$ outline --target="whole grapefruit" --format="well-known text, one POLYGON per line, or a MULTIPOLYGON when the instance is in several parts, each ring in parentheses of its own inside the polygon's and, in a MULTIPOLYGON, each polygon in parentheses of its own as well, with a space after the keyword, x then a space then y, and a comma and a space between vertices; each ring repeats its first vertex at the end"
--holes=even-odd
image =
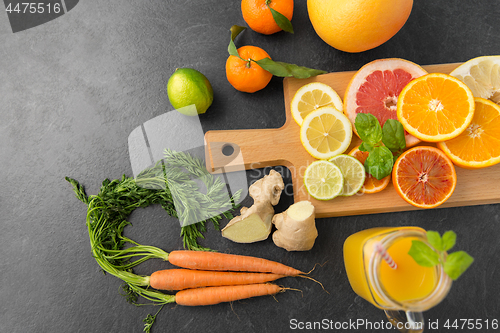
POLYGON ((307 0, 307 7, 310 20, 318 36, 331 46, 342 51, 354 53, 368 50, 376 47, 387 41, 397 33, 403 26, 407 20, 411 12, 413 4, 413 0, 307 0))

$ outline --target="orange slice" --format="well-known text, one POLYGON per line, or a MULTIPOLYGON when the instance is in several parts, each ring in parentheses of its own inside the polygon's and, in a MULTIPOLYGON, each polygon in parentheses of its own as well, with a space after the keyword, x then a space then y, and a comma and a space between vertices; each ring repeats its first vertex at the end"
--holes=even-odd
POLYGON ((488 100, 481 98, 475 98, 475 112, 471 123, 464 132, 454 139, 447 141, 438 143, 438 147, 457 165, 469 169, 484 168, 496 164, 500 162, 500 106, 488 100))
MULTIPOLYGON (((366 173, 365 180, 363 185, 359 192, 368 194, 375 193, 379 192, 386 188, 390 181, 391 175, 387 176, 379 180, 368 173, 366 173)), ((356 158, 363 164, 368 156, 369 152, 360 151, 358 146, 351 150, 348 154, 356 158)))
POLYGON ((397 159, 394 165, 392 175, 393 184, 396 191, 403 199, 412 205, 421 208, 433 208, 438 206, 445 202, 452 194, 456 186, 457 179, 455 169, 452 161, 440 150, 434 147, 426 146, 417 146, 406 151, 397 159))
POLYGON ((397 106, 397 118, 402 124, 406 131, 423 141, 434 142, 449 140, 456 137, 466 129, 472 120, 474 113, 474 98, 472 93, 468 87, 461 81, 449 75, 440 73, 433 73, 425 75, 414 80, 405 86, 399 96, 397 106))

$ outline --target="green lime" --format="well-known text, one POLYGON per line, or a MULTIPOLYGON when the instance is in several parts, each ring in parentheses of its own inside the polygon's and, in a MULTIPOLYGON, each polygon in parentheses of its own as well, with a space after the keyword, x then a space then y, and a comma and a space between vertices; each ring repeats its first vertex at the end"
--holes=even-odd
POLYGON ((344 182, 343 189, 340 195, 343 196, 352 196, 360 190, 364 183, 366 174, 365 169, 363 165, 359 160, 352 156, 344 154, 340 154, 328 160, 333 163, 339 167, 342 172, 344 178, 344 182))
POLYGON ((324 160, 313 161, 307 168, 304 177, 304 184, 309 194, 316 199, 321 200, 329 200, 334 198, 342 192, 344 180, 341 170, 334 163, 324 160))
POLYGON ((168 80, 167 87, 168 98, 174 108, 183 114, 192 116, 205 113, 212 103, 213 101, 213 89, 208 79, 201 73, 195 69, 187 68, 180 68, 175 71, 168 80), (194 110, 190 105, 196 105, 196 113, 194 110))

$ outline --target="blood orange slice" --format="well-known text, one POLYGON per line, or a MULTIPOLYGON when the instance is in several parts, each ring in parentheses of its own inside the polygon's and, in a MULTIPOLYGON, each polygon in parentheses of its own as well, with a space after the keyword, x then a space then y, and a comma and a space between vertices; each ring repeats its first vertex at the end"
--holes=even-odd
MULTIPOLYGON (((359 192, 368 194, 375 193, 379 192, 386 188, 390 181, 391 175, 387 176, 379 180, 368 173, 366 173, 364 183, 359 192)), ((351 150, 348 154, 356 158, 363 164, 367 158, 369 153, 366 151, 360 151, 358 146, 351 150)))
MULTIPOLYGON (((354 126, 355 119, 358 113, 370 113, 377 117, 382 127, 387 119, 397 119, 397 100, 400 93, 405 86, 413 79, 427 74, 423 68, 412 62, 403 59, 393 58, 388 59, 381 59, 373 61, 365 65, 359 70, 355 74, 348 85, 344 97, 344 112, 354 126)), ((421 141, 410 134, 406 133, 406 143, 407 147, 413 146, 421 141)))
POLYGON ((420 208, 433 208, 438 206, 445 202, 452 194, 456 186, 457 179, 455 169, 451 159, 446 156, 442 151, 434 147, 426 146, 418 146, 405 151, 396 161, 393 168, 392 177, 394 187, 396 191, 404 200, 413 205, 420 208))

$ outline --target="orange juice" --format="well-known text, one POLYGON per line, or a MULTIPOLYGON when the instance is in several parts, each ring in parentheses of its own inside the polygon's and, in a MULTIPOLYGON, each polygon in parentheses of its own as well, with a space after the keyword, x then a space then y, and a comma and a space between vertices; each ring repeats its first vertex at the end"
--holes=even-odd
POLYGON ((380 264, 380 280, 381 284, 391 298, 399 302, 419 300, 424 298, 432 292, 437 283, 436 270, 432 267, 425 267, 418 265, 412 257, 408 253, 412 244, 412 240, 416 240, 416 238, 408 237, 396 241, 393 245, 387 249, 389 254, 397 264, 397 269, 392 269, 384 260, 380 264))
POLYGON ((396 309, 418 311, 422 311, 435 305, 445 297, 451 285, 451 280, 445 275, 440 266, 430 267, 423 267, 417 264, 412 257, 408 255, 412 240, 418 240, 426 242, 425 230, 417 227, 385 227, 383 228, 374 228, 361 231, 348 237, 344 244, 344 259, 347 275, 354 292, 377 307, 384 309, 396 309), (381 243, 398 266, 393 270, 374 249, 375 243, 381 243))

